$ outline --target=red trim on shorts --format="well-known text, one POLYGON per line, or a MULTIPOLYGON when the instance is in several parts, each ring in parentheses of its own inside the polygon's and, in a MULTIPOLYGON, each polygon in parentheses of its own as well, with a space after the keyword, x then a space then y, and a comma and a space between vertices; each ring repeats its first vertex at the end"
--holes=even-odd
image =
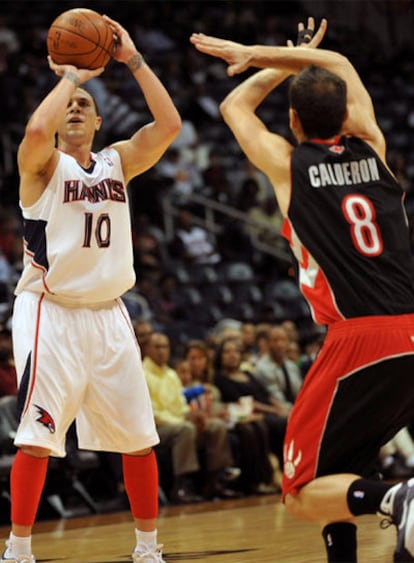
POLYGON ((30 384, 22 417, 26 412, 29 407, 35 384, 37 369, 38 351, 38 347, 40 326, 41 308, 42 302, 44 298, 44 294, 41 294, 38 304, 37 310, 36 327, 35 332, 34 347, 32 351, 32 362, 30 378, 30 384))
POLYGON ((297 494, 300 488, 315 478, 318 466, 320 449, 330 411, 339 382, 364 368, 388 359, 414 354, 414 314, 391 316, 372 316, 339 321, 330 325, 322 350, 309 371, 290 415, 285 438, 284 457, 283 494, 297 494))

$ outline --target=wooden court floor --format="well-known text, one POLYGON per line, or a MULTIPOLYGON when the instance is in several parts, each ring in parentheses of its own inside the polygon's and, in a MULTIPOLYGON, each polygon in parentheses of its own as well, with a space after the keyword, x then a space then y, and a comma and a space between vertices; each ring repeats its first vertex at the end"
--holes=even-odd
MULTIPOLYGON (((164 544, 164 555, 166 562, 245 563, 322 563, 326 560, 318 526, 296 521, 286 511, 278 495, 262 497, 250 497, 246 499, 205 503, 183 507, 161 507, 158 530, 160 542, 164 544)), ((124 563, 131 561, 130 554, 134 545, 133 525, 128 512, 108 514, 36 523, 33 549, 38 563, 64 562, 69 563, 124 563)), ((360 519, 359 538, 359 563, 391 563, 395 537, 394 526, 384 530, 379 528, 380 520, 377 516, 365 516, 360 519)), ((0 527, 1 542, 8 534, 8 528, 0 527)))

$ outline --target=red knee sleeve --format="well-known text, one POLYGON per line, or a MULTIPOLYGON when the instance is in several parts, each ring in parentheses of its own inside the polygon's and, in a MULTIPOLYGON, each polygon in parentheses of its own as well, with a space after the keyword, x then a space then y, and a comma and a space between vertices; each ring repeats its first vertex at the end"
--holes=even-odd
POLYGON ((132 515, 138 519, 153 519, 158 517, 158 466, 154 450, 151 453, 145 456, 140 456, 122 455, 124 482, 126 491, 130 502, 132 515))
POLYGON ((48 457, 42 458, 38 458, 24 453, 19 449, 14 460, 10 476, 11 498, 12 502, 11 519, 13 524, 24 526, 33 526, 38 508, 46 477, 48 465, 48 457))

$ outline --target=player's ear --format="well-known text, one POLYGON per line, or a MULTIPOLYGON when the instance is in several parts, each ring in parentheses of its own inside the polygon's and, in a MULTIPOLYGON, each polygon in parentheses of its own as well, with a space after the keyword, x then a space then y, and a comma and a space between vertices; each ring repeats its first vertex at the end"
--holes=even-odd
POLYGON ((100 130, 102 123, 102 118, 101 116, 97 116, 96 119, 96 123, 95 130, 98 131, 100 130))
POLYGON ((297 113, 294 109, 290 107, 289 110, 289 125, 292 132, 294 132, 296 129, 297 131, 298 120, 299 122, 297 113))
POLYGON ((349 116, 349 112, 347 107, 345 110, 345 111, 342 123, 344 123, 348 120, 349 116))

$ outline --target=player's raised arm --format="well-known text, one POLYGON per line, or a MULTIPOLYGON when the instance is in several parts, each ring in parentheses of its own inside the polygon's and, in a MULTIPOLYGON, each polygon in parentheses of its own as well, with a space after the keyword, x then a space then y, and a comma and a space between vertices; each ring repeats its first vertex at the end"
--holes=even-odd
MULTIPOLYGON (((284 69, 265 69, 258 72, 247 79, 230 92, 220 106, 221 112, 225 121, 234 134, 240 146, 251 162, 268 176, 275 189, 281 211, 286 214, 290 197, 290 168, 288 164, 293 147, 284 137, 272 133, 256 114, 256 110, 270 92, 292 74, 289 68, 284 69)), ((308 49, 318 46, 326 31, 327 23, 324 19, 315 34, 315 23, 313 18, 309 18, 306 26, 301 22, 298 27, 298 45, 306 44, 308 49)), ((198 36, 193 35, 191 40, 198 49, 198 36)))
POLYGON ((149 109, 153 117, 153 121, 140 129, 127 141, 122 141, 113 145, 121 155, 125 177, 127 182, 133 177, 146 170, 156 163, 178 134, 181 128, 181 118, 169 94, 159 79, 146 63, 136 47, 129 34, 120 24, 106 16, 104 16, 117 38, 117 46, 114 56, 115 60, 124 63, 128 67, 141 89, 149 109))
POLYGON ((344 123, 343 133, 358 136, 369 142, 380 155, 385 159, 385 143, 381 132, 377 124, 371 99, 358 74, 349 60, 344 56, 334 51, 319 49, 309 49, 305 47, 278 47, 257 45, 249 46, 201 34, 194 34, 191 39, 192 42, 199 51, 224 59, 228 64, 228 74, 233 75, 244 71, 250 67, 278 69, 289 74, 297 74, 307 66, 312 65, 320 66, 340 76, 347 83, 347 118, 344 123))
POLYGON ((27 123, 24 136, 20 144, 18 152, 18 162, 20 177, 20 196, 26 205, 31 205, 39 197, 52 173, 54 168, 55 137, 59 127, 64 119, 69 101, 71 97, 79 85, 103 72, 103 68, 91 70, 87 69, 79 69, 72 65, 58 65, 48 56, 49 68, 61 79, 35 110, 27 123))

